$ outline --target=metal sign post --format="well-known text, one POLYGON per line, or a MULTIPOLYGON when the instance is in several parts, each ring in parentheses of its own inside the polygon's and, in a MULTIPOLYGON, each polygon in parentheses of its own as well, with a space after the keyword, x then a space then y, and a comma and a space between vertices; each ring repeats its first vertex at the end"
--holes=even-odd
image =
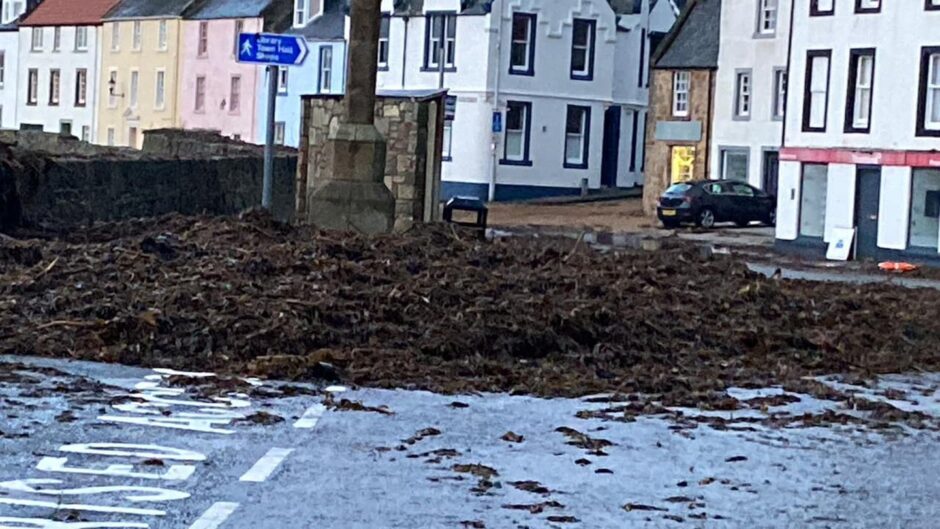
POLYGON ((239 52, 237 60, 241 63, 260 64, 267 65, 268 83, 268 93, 266 123, 266 135, 263 172, 262 207, 267 210, 271 210, 273 199, 273 175, 275 143, 276 105, 278 87, 279 67, 296 66, 302 65, 309 51, 304 37, 272 34, 243 33, 239 35, 238 46, 239 52))

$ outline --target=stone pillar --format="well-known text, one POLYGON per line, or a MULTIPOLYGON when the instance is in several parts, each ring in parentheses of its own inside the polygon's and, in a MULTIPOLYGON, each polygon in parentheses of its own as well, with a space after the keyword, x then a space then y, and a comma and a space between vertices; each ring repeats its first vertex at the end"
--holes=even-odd
POLYGON ((351 0, 350 31, 344 117, 331 129, 324 147, 324 154, 328 168, 325 174, 311 180, 313 187, 308 189, 307 220, 318 227, 326 229, 353 230, 367 234, 391 232, 394 224, 395 200, 384 182, 386 155, 386 141, 374 126, 378 41, 380 22, 380 0, 351 0))

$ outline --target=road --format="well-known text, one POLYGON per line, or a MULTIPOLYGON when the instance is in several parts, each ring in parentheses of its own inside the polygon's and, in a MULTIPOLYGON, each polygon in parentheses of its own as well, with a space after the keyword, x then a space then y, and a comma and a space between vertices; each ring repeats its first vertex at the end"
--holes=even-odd
MULTIPOLYGON (((628 422, 576 418, 578 411, 602 409, 610 404, 574 399, 549 400, 501 395, 446 396, 422 392, 324 387, 290 396, 274 394, 292 389, 270 383, 211 399, 181 388, 172 373, 100 364, 0 357, 0 528, 93 529, 97 528, 290 529, 625 527, 756 528, 930 528, 940 519, 940 465, 938 432, 898 427, 885 432, 849 427, 768 429, 760 426, 679 428, 668 420, 650 417, 628 422)), ((940 417, 940 376, 884 381, 891 387, 917 392, 918 398, 897 404, 940 417)), ((834 404, 804 396, 793 406, 795 412, 821 412, 834 404)), ((762 412, 741 410, 717 413, 733 418, 762 412)), ((875 394, 878 387, 854 389, 875 394)))

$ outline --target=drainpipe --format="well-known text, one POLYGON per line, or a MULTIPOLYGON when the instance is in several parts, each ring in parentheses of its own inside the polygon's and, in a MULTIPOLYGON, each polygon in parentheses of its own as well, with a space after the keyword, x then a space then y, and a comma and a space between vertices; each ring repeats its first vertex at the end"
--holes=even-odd
POLYGON ((401 87, 404 91, 406 84, 407 59, 408 43, 408 34, 410 19, 407 15, 403 17, 404 25, 403 50, 402 55, 401 87))
MULTIPOLYGON (((495 71, 493 112, 500 111, 500 101, 499 97, 501 76, 502 72, 501 67, 501 31, 503 7, 502 2, 498 2, 499 8, 495 15, 491 12, 490 16, 496 18, 496 50, 495 71)), ((492 158, 488 186, 488 201, 493 202, 495 198, 496 180, 498 168, 498 153, 497 134, 491 130, 491 154, 492 158)), ((537 27, 532 30, 537 32, 537 27)))
POLYGON ((787 87, 784 104, 784 113, 782 127, 780 146, 781 150, 785 145, 787 118, 787 103, 789 99, 789 93, 792 80, 790 74, 793 40, 793 35, 795 8, 795 0, 791 0, 791 5, 789 25, 787 55, 786 69, 785 71, 787 87))

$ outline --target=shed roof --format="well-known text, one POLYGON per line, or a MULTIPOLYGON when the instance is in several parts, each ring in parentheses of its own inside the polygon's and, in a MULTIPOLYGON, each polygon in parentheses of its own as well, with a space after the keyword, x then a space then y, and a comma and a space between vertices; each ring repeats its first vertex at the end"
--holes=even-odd
POLYGON ((653 67, 661 69, 717 69, 720 37, 721 0, 689 0, 673 28, 656 51, 653 67))
POLYGON ((73 0, 45 0, 40 4, 21 22, 19 26, 74 26, 97 25, 101 24, 102 20, 109 10, 113 8, 118 0, 84 0, 80 2, 73 0))

